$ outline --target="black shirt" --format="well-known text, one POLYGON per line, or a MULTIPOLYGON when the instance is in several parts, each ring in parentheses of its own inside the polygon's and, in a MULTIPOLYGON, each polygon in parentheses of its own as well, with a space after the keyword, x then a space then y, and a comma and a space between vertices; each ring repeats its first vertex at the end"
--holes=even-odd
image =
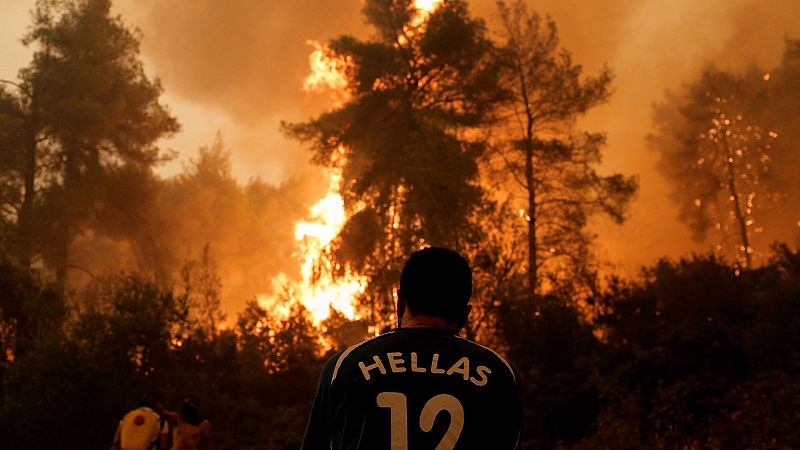
POLYGON ((519 375, 510 363, 492 350, 457 336, 446 330, 430 328, 401 328, 363 342, 333 356, 324 367, 303 443, 303 450, 345 450, 486 449, 499 450, 516 448, 521 430, 522 414, 519 396, 519 375))

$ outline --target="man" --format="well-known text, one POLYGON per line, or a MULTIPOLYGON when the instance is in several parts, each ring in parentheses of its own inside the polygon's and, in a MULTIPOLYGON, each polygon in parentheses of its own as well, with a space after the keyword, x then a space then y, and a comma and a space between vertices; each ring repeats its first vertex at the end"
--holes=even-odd
POLYGON ((396 450, 419 449, 484 449, 499 450, 516 448, 521 430, 522 415, 519 397, 519 375, 507 360, 492 350, 456 336, 466 323, 472 289, 471 271, 465 259, 453 251, 440 248, 427 248, 411 255, 402 272, 397 304, 398 328, 380 336, 356 345, 332 357, 324 367, 302 446, 303 450, 341 449, 396 450))
POLYGON ((158 409, 161 413, 174 427, 171 450, 213 450, 213 442, 210 422, 200 417, 200 401, 196 396, 189 394, 184 397, 180 408, 177 413, 164 410, 163 408, 158 409))
POLYGON ((160 408, 157 399, 157 394, 147 393, 140 397, 137 408, 127 413, 119 423, 111 446, 111 450, 165 450, 169 448, 169 426, 164 417, 157 412, 160 408))

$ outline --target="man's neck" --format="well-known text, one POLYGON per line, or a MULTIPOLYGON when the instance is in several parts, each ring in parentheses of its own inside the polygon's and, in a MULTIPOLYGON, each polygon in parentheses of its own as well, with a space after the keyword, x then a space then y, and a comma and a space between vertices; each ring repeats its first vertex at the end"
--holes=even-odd
POLYGON ((434 316, 420 315, 414 315, 404 314, 400 326, 402 328, 435 328, 447 330, 457 333, 456 327, 442 318, 434 316))

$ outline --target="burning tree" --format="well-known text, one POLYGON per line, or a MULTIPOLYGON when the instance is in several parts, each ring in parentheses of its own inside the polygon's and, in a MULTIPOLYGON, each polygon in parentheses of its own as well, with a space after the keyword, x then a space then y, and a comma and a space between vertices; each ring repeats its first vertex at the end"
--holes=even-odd
POLYGON ((316 163, 337 169, 341 173, 340 190, 349 217, 340 233, 326 248, 323 265, 335 273, 357 272, 367 278, 367 286, 361 300, 373 324, 388 323, 394 309, 394 284, 404 261, 411 252, 426 244, 463 248, 471 241, 476 241, 479 232, 472 220, 484 195, 477 182, 478 168, 475 159, 482 146, 468 132, 482 124, 497 99, 495 59, 482 22, 469 17, 465 1, 415 2, 404 0, 370 0, 365 3, 363 13, 376 32, 372 38, 364 41, 345 35, 326 45, 326 57, 336 63, 321 66, 339 70, 346 81, 344 101, 334 109, 304 123, 284 125, 289 135, 312 144, 316 163))
POLYGON ((679 218, 690 227, 696 240, 703 241, 710 229, 716 231, 719 237, 716 248, 720 253, 735 254, 740 268, 750 268, 753 263, 753 233, 762 233, 765 228, 756 221, 760 212, 775 202, 781 193, 770 181, 769 173, 772 160, 771 149, 779 133, 759 123, 758 116, 764 105, 765 92, 762 86, 770 79, 769 75, 758 75, 755 71, 739 76, 709 67, 696 82, 684 86, 682 93, 678 95, 668 93, 664 102, 656 107, 654 118, 656 131, 649 139, 649 146, 661 155, 659 169, 672 183, 672 196, 680 208, 679 218))
POLYGON ((597 213, 603 213, 619 223, 623 221, 626 208, 637 188, 636 178, 615 174, 605 177, 595 170, 601 159, 601 149, 606 139, 601 133, 578 133, 575 128, 575 121, 593 107, 604 102, 610 94, 611 74, 607 68, 595 77, 582 77, 582 67, 573 62, 570 53, 560 48, 556 25, 551 19, 544 20, 534 12, 529 12, 522 0, 510 4, 498 2, 501 21, 502 55, 504 62, 500 85, 511 94, 509 101, 499 109, 500 119, 492 128, 494 142, 488 165, 497 170, 512 192, 522 192, 524 197, 518 204, 520 216, 527 221, 528 297, 532 300, 542 283, 539 274, 544 271, 553 285, 569 280, 572 288, 594 278, 590 270, 591 252, 589 246, 594 237, 587 229, 588 218, 597 213))

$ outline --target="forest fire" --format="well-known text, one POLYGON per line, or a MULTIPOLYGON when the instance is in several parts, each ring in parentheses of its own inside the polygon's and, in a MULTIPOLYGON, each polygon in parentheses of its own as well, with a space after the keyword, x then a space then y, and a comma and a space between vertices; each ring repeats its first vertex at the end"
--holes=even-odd
MULTIPOLYGON (((315 273, 315 267, 325 248, 337 235, 347 219, 343 201, 339 192, 340 174, 335 170, 329 172, 330 183, 326 195, 311 208, 308 219, 298 222, 295 227, 295 238, 299 247, 302 281, 295 283, 290 282, 284 273, 272 279, 275 293, 285 292, 292 301, 298 301, 310 311, 314 322, 318 323, 329 316, 332 307, 350 319, 357 318, 352 298, 364 289, 365 280, 351 274, 335 279, 328 273, 315 273)), ((310 74, 303 81, 302 90, 306 92, 331 92, 337 104, 348 100, 346 71, 348 62, 330 57, 328 47, 317 41, 311 40, 306 42, 314 48, 309 57, 310 74)), ((273 296, 260 295, 256 298, 261 306, 274 314, 285 317, 289 312, 289 306, 285 300, 274 294, 273 296)), ((444 0, 416 0, 414 4, 417 14, 412 23, 415 27, 421 25, 444 0)))
POLYGON ((357 318, 352 298, 363 290, 364 281, 353 274, 334 279, 330 273, 315 273, 315 265, 320 258, 325 248, 338 234, 346 220, 346 214, 343 201, 339 192, 340 174, 335 171, 329 172, 330 182, 328 190, 324 197, 311 207, 308 218, 296 223, 294 234, 299 249, 298 254, 301 264, 301 281, 291 282, 285 274, 280 274, 272 280, 275 293, 271 296, 261 295, 257 298, 261 307, 279 316, 287 316, 291 302, 298 301, 311 312, 311 318, 316 324, 329 316, 332 307, 349 319, 357 318), (281 297, 280 293, 285 293, 289 300, 288 305, 285 297, 281 297))
POLYGON ((759 0, 692 2, 582 2, 580 11, 557 0, 370 0, 305 2, 78 0, 6 0, 0 20, 0 406, 2 449, 147 449, 191 435, 203 439, 198 448, 328 448, 360 442, 363 447, 494 448, 800 448, 800 182, 800 45, 798 0, 759 0), (412 253, 429 245, 457 249, 473 273, 469 315, 465 315, 466 266, 449 251, 412 253), (367 426, 341 431, 323 412, 338 408, 367 426), (397 317, 399 277, 411 309, 402 324, 397 317), (160 430, 170 411, 194 419, 160 430), (164 411, 155 410, 137 407, 158 398, 164 411))

